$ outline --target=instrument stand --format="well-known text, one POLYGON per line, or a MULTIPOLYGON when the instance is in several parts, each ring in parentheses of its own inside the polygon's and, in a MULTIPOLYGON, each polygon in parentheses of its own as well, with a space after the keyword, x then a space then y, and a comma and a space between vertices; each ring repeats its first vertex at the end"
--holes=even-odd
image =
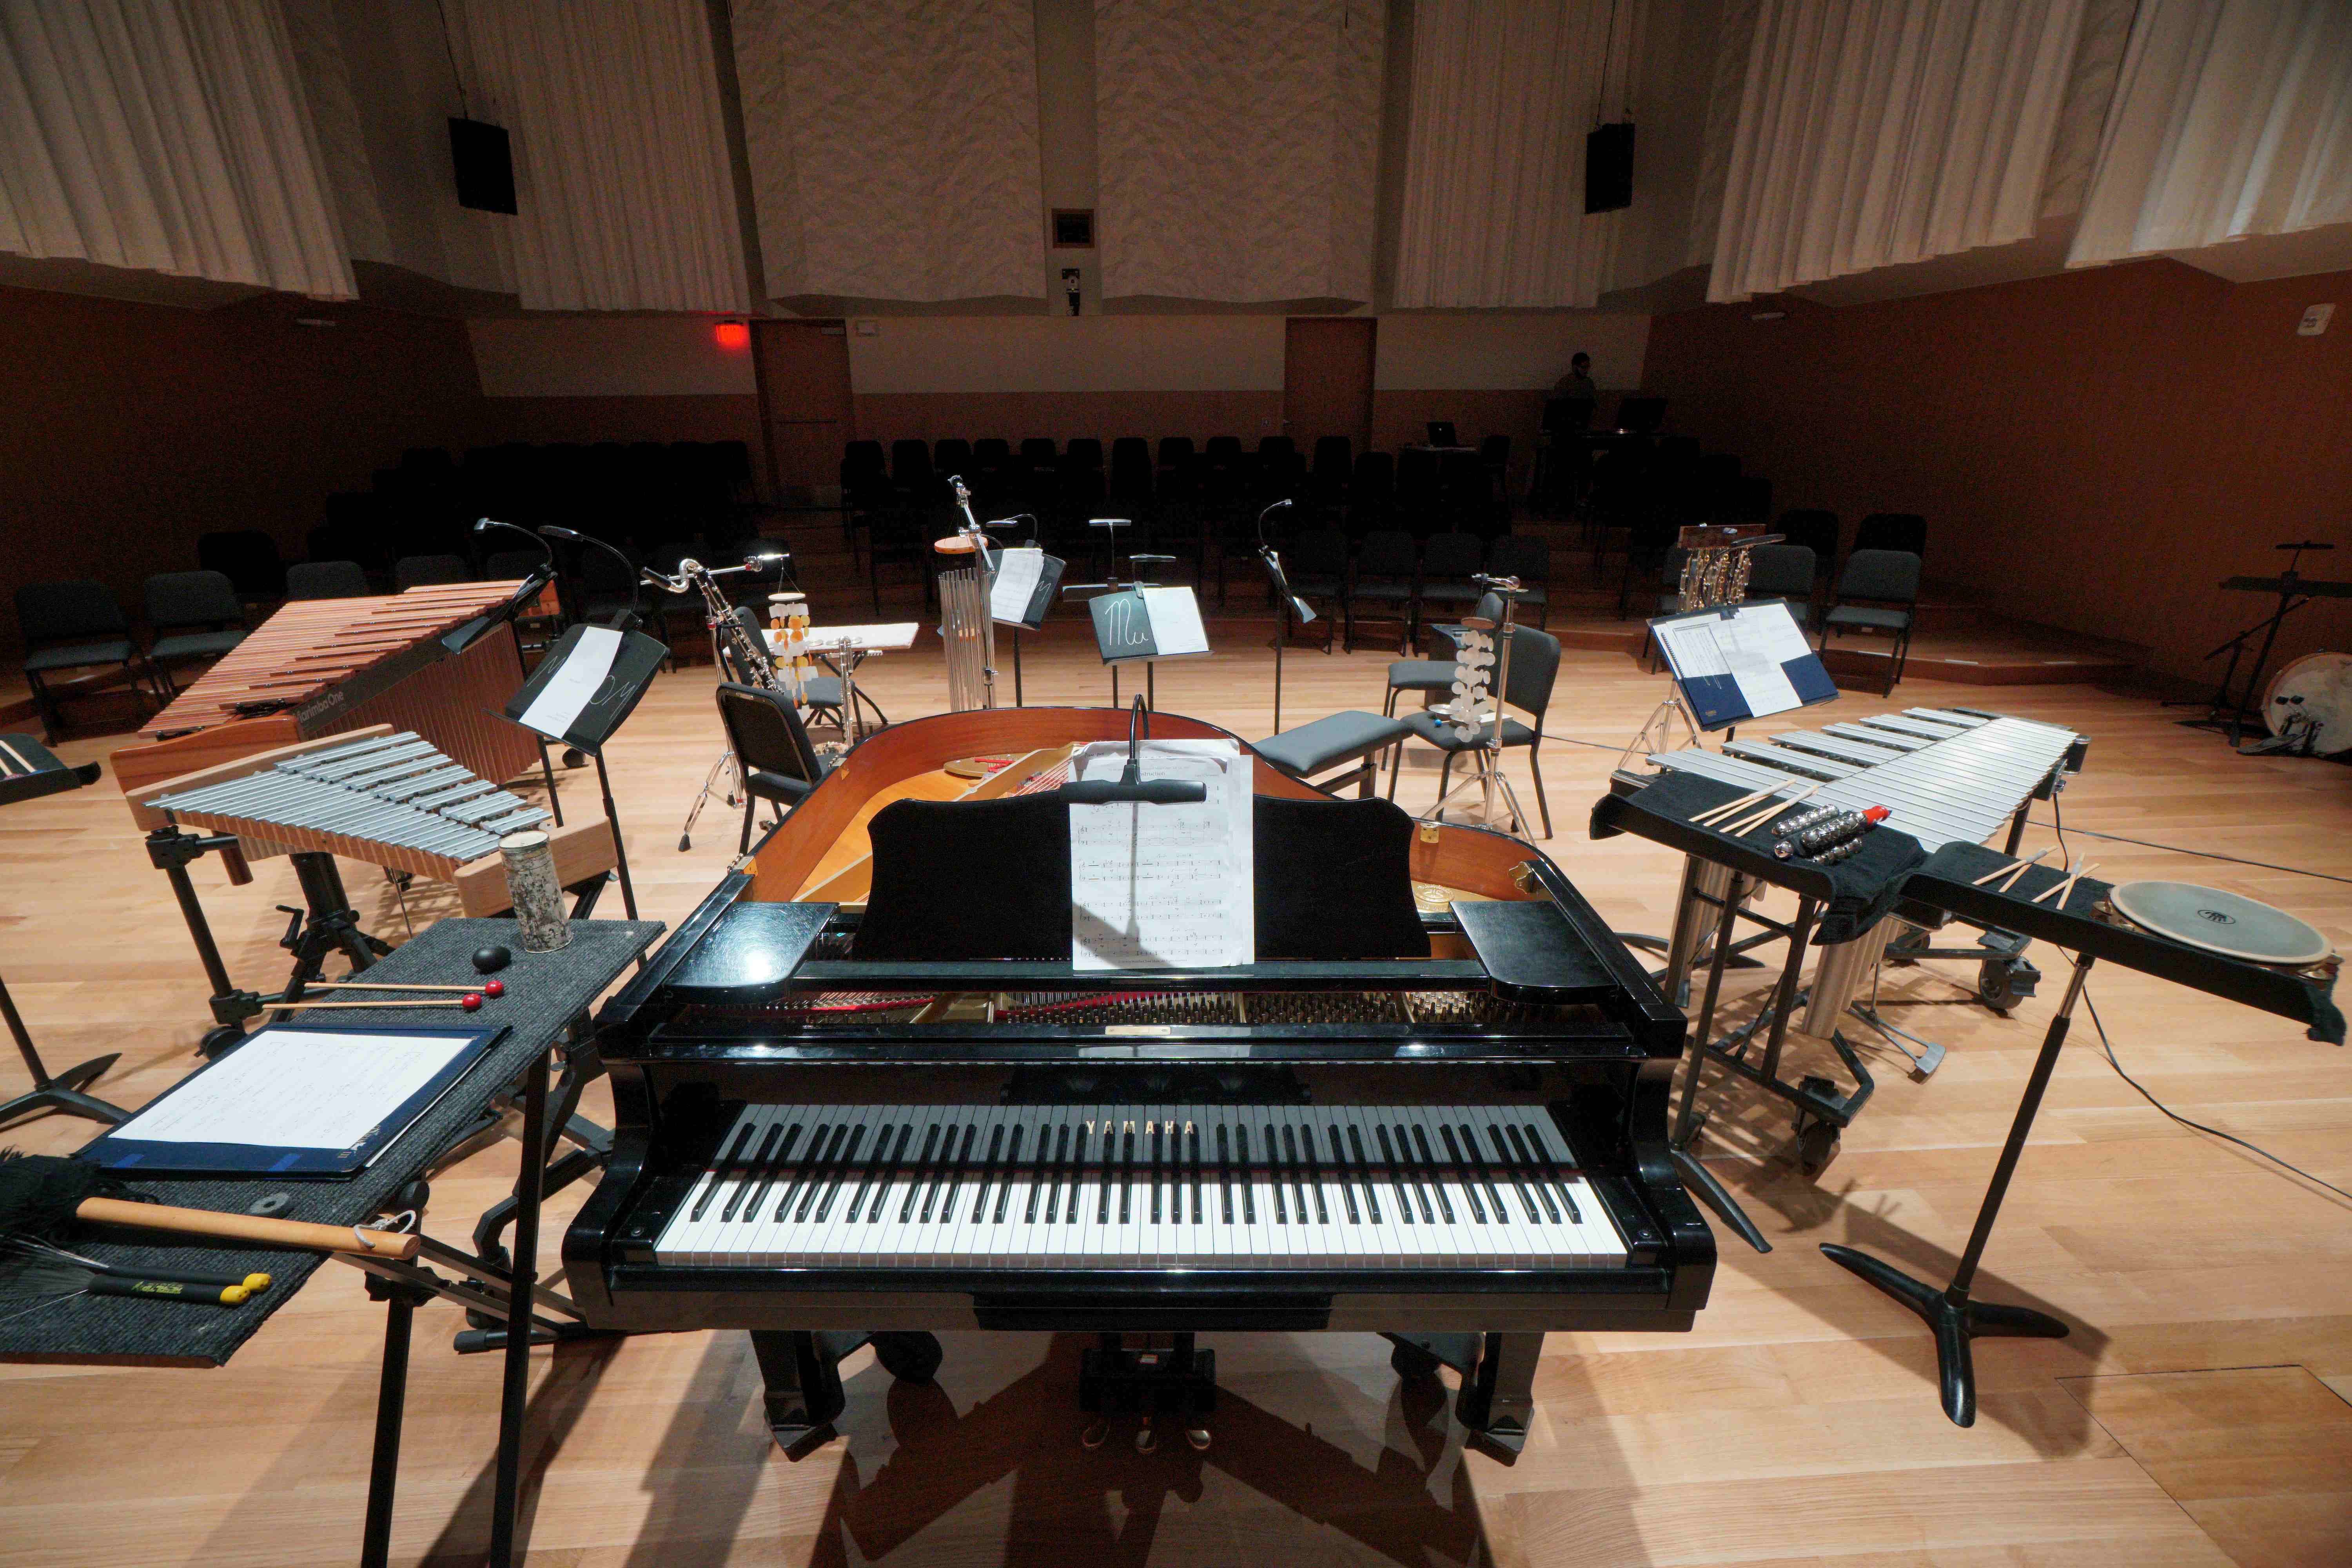
POLYGON ((91 1058, 54 1076, 48 1073, 4 982, 0 980, 0 1017, 4 1017, 33 1085, 29 1090, 0 1104, 0 1126, 25 1117, 49 1111, 79 1116, 110 1125, 127 1120, 131 1112, 80 1091, 119 1060, 119 1053, 91 1058))
MULTIPOLYGON (((2329 550, 2335 547, 2318 541, 2284 542, 2275 548, 2291 552, 2288 568, 2279 575, 2271 590, 2278 595, 2278 605, 2266 617, 2247 626, 2203 656, 2207 661, 2227 653, 2229 658, 2205 718, 2179 721, 2185 727, 2224 732, 2233 750, 2237 748, 2247 718, 2263 719, 2258 705, 2262 690, 2262 675, 2273 648, 2278 630, 2290 615, 2312 602, 2315 595, 2306 590, 2297 569, 2301 554, 2307 550, 2329 550), (2259 634, 2263 639, 2242 693, 2232 697, 2236 673, 2248 642, 2259 634)), ((2232 579, 2223 584, 2224 588, 2264 585, 2247 579, 2232 579)), ((2317 589, 2341 592, 2343 584, 2318 583, 2317 589)))
POLYGON ((1708 1054, 1707 1046, 1724 973, 1731 955, 1735 925, 1744 896, 1743 879, 1736 871, 1719 901, 1686 886, 1683 910, 1678 912, 1678 925, 1690 919, 1692 910, 1700 903, 1716 903, 1720 910, 1701 1012, 1689 1035, 1680 1106, 1669 1141, 1669 1155, 1691 1192, 1727 1222, 1758 1252, 1770 1252, 1772 1247, 1742 1207, 1696 1152, 1706 1121, 1696 1104, 1698 1080, 1708 1054))
POLYGON ((1524 838, 1528 823, 1512 787, 1501 766, 1506 697, 1507 693, 1517 583, 1513 581, 1509 589, 1494 589, 1502 600, 1503 616, 1496 629, 1498 656, 1488 695, 1493 702, 1493 718, 1483 739, 1471 749, 1474 768, 1462 783, 1444 791, 1436 803, 1423 815, 1423 821, 1443 822, 1450 802, 1465 791, 1476 787, 1482 797, 1481 826, 1491 825, 1498 792, 1509 812, 1509 832, 1524 838))
MULTIPOLYGON (((593 758, 606 822, 613 839, 616 869, 626 917, 633 921, 638 918, 632 880, 626 858, 624 832, 618 819, 603 749, 599 747, 588 753, 593 758)), ((698 799, 696 809, 698 813, 707 795, 698 799)), ((728 759, 733 759, 730 748, 728 759)))
POLYGON ((1617 766, 1626 770, 1638 759, 1663 752, 1696 748, 1702 743, 1698 726, 1678 687, 1656 707, 1621 755, 1617 766), (1675 739, 1678 718, 1681 739, 1675 739))
POLYGON ((2082 995, 2094 957, 2078 953, 2064 999, 2050 1024, 1977 1217, 1968 1246, 1948 1286, 1939 1290, 1854 1247, 1823 1243, 1823 1254, 1920 1316, 1933 1330, 1942 1403, 1947 1415, 1958 1426, 1972 1426, 1976 1415, 1976 1387, 1971 1344, 1979 1337, 2064 1338, 2069 1325, 2048 1314, 2019 1306, 1972 1301, 1969 1292, 2069 1029, 2072 1013, 2082 995))

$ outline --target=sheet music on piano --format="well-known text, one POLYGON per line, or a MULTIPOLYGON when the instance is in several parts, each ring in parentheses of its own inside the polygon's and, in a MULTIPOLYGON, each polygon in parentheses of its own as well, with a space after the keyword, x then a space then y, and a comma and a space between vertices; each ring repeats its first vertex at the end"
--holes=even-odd
MULTIPOLYGON (((1224 966, 1255 962, 1252 767, 1232 740, 1144 740, 1140 748, 1143 778, 1200 779, 1208 786, 1206 801, 1197 805, 1126 804, 1069 806, 1073 921, 1072 963, 1078 970, 1224 966)), ((1074 779, 1118 779, 1128 757, 1124 742, 1098 742, 1081 747, 1073 759, 1074 779)))

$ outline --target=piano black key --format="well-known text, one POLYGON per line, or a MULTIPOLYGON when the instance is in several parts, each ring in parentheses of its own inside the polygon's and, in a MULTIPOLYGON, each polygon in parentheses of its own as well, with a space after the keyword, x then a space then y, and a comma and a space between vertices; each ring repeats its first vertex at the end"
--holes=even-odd
POLYGON ((1067 1127, 1056 1129, 1055 1147, 1050 1147, 1042 1129, 1037 1154, 1038 1178, 1033 1184, 1024 1214, 1024 1225, 1036 1223, 1040 1196, 1046 1198, 1045 1223, 1050 1226, 1054 1221, 1055 1213, 1054 1200, 1058 1181, 1058 1165, 1061 1151, 1066 1148, 1067 1127))
POLYGON ((846 1181, 849 1171, 856 1163, 866 1129, 859 1127, 853 1129, 841 1160, 835 1165, 831 1178, 818 1205, 814 1216, 815 1223, 824 1224, 835 1197, 846 1181))
POLYGON ((1478 1192, 1478 1180, 1463 1153, 1453 1128, 1440 1121, 1442 1140, 1446 1146, 1451 1163, 1463 1172, 1463 1187, 1475 1223, 1482 1225, 1486 1223, 1486 1212, 1478 1192))
POLYGON ((1352 1123, 1347 1128, 1349 1148, 1359 1172, 1364 1195, 1368 1218, 1375 1225, 1381 1223, 1381 1214, 1378 1204, 1375 1180, 1358 1128, 1352 1123))
MULTIPOLYGON (((1314 1194, 1318 1225, 1328 1226, 1330 1222, 1313 1141, 1312 1129, 1308 1128, 1299 1131, 1299 1142, 1303 1147, 1307 1177, 1314 1194)), ((1304 1188, 1302 1189, 1301 1210, 1303 1218, 1305 1206, 1304 1188)))
POLYGON ((1251 1164, 1249 1129, 1245 1123, 1235 1127, 1243 1206, 1243 1224, 1254 1226, 1256 1223, 1254 1197, 1254 1188, 1250 1179, 1251 1164))
POLYGON ((941 1123, 934 1122, 929 1125, 914 1175, 910 1178, 909 1188, 899 1215, 899 1224, 906 1225, 914 1220, 919 1196, 924 1204, 924 1215, 928 1217, 930 1194, 937 1190, 938 1173, 934 1162, 942 1131, 941 1123))
MULTIPOLYGON (((721 1224, 733 1221, 751 1195, 754 1181, 760 1172, 765 1168, 772 1158, 783 1131, 782 1122, 771 1125, 756 1153, 749 1163, 734 1193, 721 1211, 721 1224)), ((747 1219, 757 1212, 757 1199, 752 1199, 750 1208, 744 1210, 747 1219)), ((763 1196, 767 1183, 760 1181, 758 1192, 763 1196)))
MULTIPOLYGON (((1505 1123, 1504 1127, 1523 1173, 1520 1184, 1524 1194, 1531 1179, 1535 1196, 1539 1199, 1548 1219, 1553 1224, 1559 1224, 1559 1214, 1543 1183, 1540 1173, 1535 1171, 1532 1159, 1527 1152, 1519 1130, 1515 1124, 1505 1123)), ((1535 1207, 1532 1201, 1529 1205, 1531 1217, 1535 1207)))
POLYGON ((988 1148, 981 1172, 971 1218, 973 1224, 981 1223, 985 1216, 989 1192, 997 1173, 997 1164, 1003 1152, 1005 1126, 1000 1122, 991 1132, 988 1148))
MULTIPOLYGON (((951 1222, 956 1207, 965 1168, 970 1157, 977 1131, 977 1124, 967 1122, 948 1167, 944 1200, 939 1208, 942 1223, 951 1222)), ((928 1200, 920 1218, 923 1223, 929 1223, 932 1209, 928 1200)))
POLYGON ((1231 1153, 1228 1124, 1221 1121, 1217 1127, 1217 1141, 1220 1163, 1220 1184, 1222 1201, 1222 1223, 1231 1226, 1234 1222, 1234 1210, 1233 1198, 1231 1153))
POLYGON ((1387 1126, 1375 1121, 1374 1129, 1383 1162, 1387 1166, 1397 1194, 1401 1220, 1407 1225, 1413 1223, 1412 1196, 1407 1187, 1404 1169, 1392 1149, 1390 1132, 1387 1126))
POLYGON ((1150 1223, 1156 1225, 1161 1222, 1162 1205, 1161 1185, 1167 1126, 1165 1121, 1147 1124, 1147 1131, 1151 1137, 1152 1163, 1150 1215, 1150 1223))
POLYGON ((1471 1126, 1466 1121, 1459 1126, 1462 1141, 1468 1158, 1475 1168, 1479 1181, 1486 1186, 1496 1223, 1508 1225, 1509 1217, 1501 1192, 1486 1160, 1471 1126))
POLYGON ((1393 1129, 1402 1166, 1410 1176, 1409 1190, 1418 1201, 1423 1222, 1433 1225, 1437 1224, 1435 1213, 1432 1206, 1428 1176, 1416 1158, 1411 1145, 1410 1127, 1399 1122, 1393 1129))
POLYGON ((812 1204, 817 1196, 827 1168, 834 1164, 850 1129, 850 1123, 844 1121, 835 1125, 822 1159, 817 1163, 814 1173, 807 1184, 793 1218, 796 1224, 807 1219, 812 1204))
POLYGON ((747 1120, 736 1131, 728 1150, 713 1166, 710 1176, 689 1213, 688 1221, 697 1222, 701 1220, 718 1189, 728 1178, 728 1173, 740 1159, 744 1148, 755 1131, 754 1125, 747 1120))
POLYGON ((1570 1192, 1563 1175, 1553 1157, 1548 1142, 1536 1124, 1530 1123, 1525 1126, 1527 1139, 1538 1159, 1540 1174, 1549 1179, 1556 1190, 1571 1223, 1582 1224, 1580 1210, 1570 1192))
POLYGON ((1288 1224, 1285 1192, 1286 1174, 1275 1128, 1269 1125, 1265 1131, 1269 1184, 1274 1203, 1276 1224, 1285 1226, 1288 1224))
MULTIPOLYGON (((1419 1158, 1425 1169, 1438 1171, 1438 1165, 1423 1128, 1416 1123, 1410 1130, 1419 1158)), ((1441 1173, 1433 1179, 1438 1209, 1445 1223, 1449 1225, 1455 1223, 1455 1215, 1444 1190, 1443 1176, 1441 1173)))
POLYGON ((1101 1142, 1101 1172, 1096 1223, 1106 1226, 1110 1223, 1110 1208, 1117 1146, 1117 1129, 1110 1123, 1105 1122, 1101 1142))
POLYGON ((781 1223, 787 1217, 794 1202, 821 1163, 823 1144, 830 1127, 830 1123, 819 1122, 814 1126, 808 1142, 802 1150, 801 1161, 781 1198, 772 1218, 781 1223))
POLYGON ((1129 1121, 1124 1124, 1122 1144, 1122 1170, 1118 1186, 1118 1223, 1124 1226, 1130 1223, 1132 1195, 1137 1166, 1137 1134, 1134 1122, 1129 1121))
POLYGON ((1357 1203, 1350 1173, 1343 1148, 1339 1127, 1334 1122, 1328 1128, 1332 1159, 1349 1225, 1361 1224, 1360 1212, 1357 1203))
POLYGON ((877 1143, 874 1163, 869 1168, 857 1194, 854 1196, 846 1218, 855 1224, 870 1191, 873 1202, 866 1214, 867 1223, 873 1223, 880 1218, 883 1199, 910 1137, 913 1123, 895 1124, 896 1139, 895 1147, 889 1142, 894 1127, 887 1123, 883 1129, 883 1141, 877 1143))
MULTIPOLYGON (((1019 1168, 1020 1152, 1026 1128, 1017 1124, 1013 1127, 1005 1166, 999 1188, 998 1199, 992 1216, 992 1223, 1002 1225, 1005 1220, 1010 1198, 1019 1168)), ((1034 1205, 1034 1183, 1032 1199, 1034 1205)))
POLYGON ((1188 1121, 1184 1133, 1189 1146, 1192 1196, 1192 1223, 1197 1226, 1205 1223, 1202 1203, 1202 1166, 1200 1132, 1197 1123, 1188 1121))

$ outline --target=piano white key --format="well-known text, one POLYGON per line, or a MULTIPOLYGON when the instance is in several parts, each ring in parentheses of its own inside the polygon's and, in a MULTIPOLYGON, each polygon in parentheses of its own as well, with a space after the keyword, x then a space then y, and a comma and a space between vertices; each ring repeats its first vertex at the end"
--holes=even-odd
POLYGON ((738 1114, 722 1132, 709 1164, 687 1194, 656 1241, 655 1255, 658 1262, 681 1265, 688 1260, 686 1241, 723 1180, 728 1158, 744 1149, 766 1110, 751 1106, 738 1114))
POLYGON ((758 1155, 770 1129, 783 1120, 783 1108, 762 1106, 747 1109, 743 1123, 751 1135, 720 1168, 720 1179, 712 1190, 701 1215, 685 1239, 684 1249, 690 1261, 706 1266, 724 1265, 731 1261, 729 1237, 735 1227, 732 1219, 758 1179, 758 1155))

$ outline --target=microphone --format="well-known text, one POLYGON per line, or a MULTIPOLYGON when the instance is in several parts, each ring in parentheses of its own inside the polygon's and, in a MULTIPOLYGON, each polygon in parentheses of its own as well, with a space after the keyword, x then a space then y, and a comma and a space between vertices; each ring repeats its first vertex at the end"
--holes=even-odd
POLYGON ((633 596, 627 606, 614 612, 608 624, 616 629, 634 630, 643 624, 642 581, 638 566, 623 552, 605 541, 556 525, 541 525, 537 531, 543 537, 561 541, 576 547, 600 549, 622 564, 633 596))
POLYGON ((477 519, 472 528, 474 533, 480 534, 493 529, 501 530, 519 534, 539 547, 551 569, 553 563, 553 552, 545 540, 524 526, 486 517, 477 519))

